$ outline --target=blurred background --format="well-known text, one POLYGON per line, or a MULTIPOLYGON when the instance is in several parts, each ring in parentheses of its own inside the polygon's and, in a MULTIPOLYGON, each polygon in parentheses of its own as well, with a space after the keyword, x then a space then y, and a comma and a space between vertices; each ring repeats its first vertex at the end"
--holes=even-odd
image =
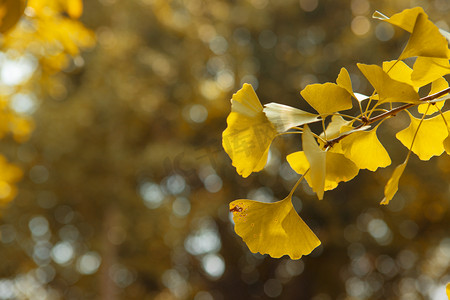
POLYGON ((326 194, 321 202, 305 184, 295 193, 295 208, 323 243, 312 254, 294 262, 286 257, 275 259, 251 252, 233 230, 227 203, 240 198, 268 201, 283 200, 298 178, 284 159, 286 155, 300 148, 299 136, 275 139, 266 169, 243 180, 235 171, 221 145, 221 133, 225 128, 231 97, 246 81, 255 87, 262 103, 276 102, 309 110, 300 99, 300 90, 310 83, 334 81, 342 66, 350 71, 355 92, 372 93, 356 67, 356 62, 376 64, 397 58, 409 36, 386 23, 370 18, 375 9, 389 16, 406 8, 422 6, 435 24, 449 31, 450 0, 419 1, 317 0, 126 0, 30 0, 18 24, 1 35, 0 70, 0 299, 192 299, 196 300, 259 299, 445 299, 445 284, 450 281, 450 158, 446 154, 423 163, 413 156, 400 182, 400 190, 388 206, 379 206, 385 185, 395 166, 403 161, 407 152, 393 134, 409 124, 402 114, 384 123, 378 136, 390 152, 394 165, 373 173, 362 169, 355 179, 326 194))

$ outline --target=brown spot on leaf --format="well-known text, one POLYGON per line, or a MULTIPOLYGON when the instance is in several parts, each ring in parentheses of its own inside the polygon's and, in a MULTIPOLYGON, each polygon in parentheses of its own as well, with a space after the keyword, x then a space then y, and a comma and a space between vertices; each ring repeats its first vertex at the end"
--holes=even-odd
POLYGON ((243 208, 237 205, 235 206, 229 210, 231 211, 229 212, 242 212, 243 208))

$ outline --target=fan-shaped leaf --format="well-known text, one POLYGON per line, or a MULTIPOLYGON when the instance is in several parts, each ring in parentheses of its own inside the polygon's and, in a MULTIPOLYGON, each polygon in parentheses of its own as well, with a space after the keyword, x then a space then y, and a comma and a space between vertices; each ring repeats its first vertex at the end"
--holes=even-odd
POLYGON ((270 145, 277 132, 264 113, 258 98, 251 85, 245 84, 238 92, 234 94, 231 101, 232 105, 232 110, 227 119, 228 126, 223 133, 222 138, 222 143, 225 150, 230 157, 238 173, 244 177, 248 177, 252 172, 256 172, 262 170, 267 162, 267 158, 270 145))
MULTIPOLYGON (((355 177, 358 173, 359 169, 352 161, 348 159, 342 154, 328 151, 326 154, 326 166, 325 177, 324 190, 331 190, 337 187, 340 182, 345 181, 343 182, 349 181, 355 177)), ((291 154, 287 156, 287 160, 293 170, 300 174, 306 174, 305 178, 311 187, 311 180, 310 173, 306 171, 311 167, 309 163, 303 150, 291 154)))
POLYGON ((445 38, 434 24, 429 20, 427 15, 421 7, 416 7, 411 9, 407 9, 389 18, 378 12, 374 13, 374 17, 390 23, 403 29, 411 33, 409 40, 402 53, 399 58, 400 61, 406 58, 416 56, 450 58, 450 52, 445 38))
POLYGON ((324 115, 329 115, 335 112, 344 110, 352 108, 352 104, 351 97, 347 90, 333 83, 328 82, 323 84, 315 84, 309 85, 301 91, 301 94, 304 98, 319 114, 324 115))
MULTIPOLYGON (((418 130, 421 119, 415 118, 408 112, 410 119, 410 125, 406 128, 396 134, 397 139, 400 140, 403 145, 408 148, 410 147, 414 137, 416 135, 412 150, 421 160, 428 160, 433 156, 438 156, 442 154, 444 150, 443 143, 448 134, 448 131, 443 120, 441 115, 436 116, 428 119, 424 119, 418 130)), ((450 111, 443 114, 448 120, 450 116, 450 111)))
POLYGON ((379 166, 383 168, 391 164, 391 160, 386 150, 378 139, 376 133, 378 126, 369 131, 361 131, 353 133, 340 142, 344 155, 349 159, 355 163, 358 168, 363 169, 367 169, 374 172, 379 166))
POLYGON ((424 13, 418 15, 416 21, 415 25, 408 42, 399 58, 401 60, 411 57, 418 56, 442 58, 450 58, 450 53, 447 41, 444 36, 440 32, 438 27, 437 27, 429 20, 427 15, 424 13))
POLYGON ((379 96, 381 102, 394 102, 417 103, 420 98, 418 94, 412 86, 403 82, 398 81, 391 78, 380 66, 374 65, 357 64, 358 67, 364 75, 369 81, 377 92, 379 96))
POLYGON ((293 259, 297 259, 312 252, 321 242, 317 237, 299 216, 292 205, 291 198, 288 197, 283 200, 273 203, 265 203, 246 199, 236 200, 230 203, 230 209, 233 213, 233 217, 236 232, 248 246, 251 252, 265 254, 269 254, 271 257, 278 258, 284 255, 288 255, 293 259))
POLYGON ((402 61, 384 61, 382 67, 383 71, 384 71, 393 79, 397 81, 402 82, 414 87, 417 92, 418 88, 419 87, 415 87, 413 82, 411 78, 413 70, 407 65, 402 61))
POLYGON ((415 86, 423 86, 438 79, 439 78, 448 74, 450 74, 450 67, 449 60, 445 58, 418 57, 415 62, 413 66, 413 71, 411 75, 411 79, 413 80, 415 86))
POLYGON ((317 115, 309 113, 293 107, 276 103, 270 103, 265 105, 263 110, 270 122, 274 125, 278 132, 284 132, 293 127, 298 126, 309 123, 315 122, 320 120, 317 115))

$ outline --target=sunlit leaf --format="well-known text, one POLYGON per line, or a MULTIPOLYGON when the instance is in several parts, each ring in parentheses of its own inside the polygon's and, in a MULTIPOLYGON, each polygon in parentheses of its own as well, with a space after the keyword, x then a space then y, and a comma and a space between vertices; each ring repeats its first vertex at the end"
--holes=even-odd
MULTIPOLYGON (((434 113, 439 111, 443 106, 445 102, 438 102, 434 105, 431 105, 428 109, 428 105, 427 103, 419 105, 418 108, 418 112, 422 114, 424 114, 426 111, 428 116, 434 113)), ((449 87, 449 85, 447 81, 442 77, 432 82, 431 88, 429 94, 430 95, 434 94, 445 89, 449 87)))
POLYGON ((424 13, 418 15, 416 21, 415 25, 407 44, 399 58, 402 60, 410 57, 419 56, 427 57, 446 58, 450 58, 450 53, 447 41, 444 36, 440 32, 438 27, 437 27, 429 20, 427 15, 424 13))
POLYGON ((223 133, 222 138, 222 143, 225 150, 230 157, 233 165, 241 176, 248 177, 252 172, 256 172, 262 170, 266 164, 270 145, 277 133, 274 127, 264 114, 262 106, 258 98, 251 85, 245 83, 242 88, 231 97, 232 109, 227 119, 227 127, 223 133))
POLYGON ((310 170, 309 175, 310 179, 309 184, 320 200, 323 199, 325 181, 326 167, 326 152, 321 149, 317 143, 312 133, 307 125, 305 124, 302 136, 302 142, 303 150, 308 161, 310 166, 310 170))
POLYGON ((353 91, 351 80, 350 76, 348 72, 345 68, 341 68, 340 72, 336 80, 336 84, 341 87, 343 88, 351 95, 356 99, 358 99, 355 95, 353 91))
POLYGON ((380 66, 374 65, 357 64, 358 67, 364 75, 372 85, 377 92, 379 96, 380 102, 394 102, 417 103, 420 98, 418 94, 412 86, 403 82, 398 81, 391 78, 380 66))
POLYGON ((385 187, 384 193, 385 197, 383 199, 380 204, 387 205, 392 199, 396 193, 398 189, 398 186, 401 175, 402 175, 407 164, 407 160, 405 162, 397 166, 393 173, 391 177, 388 181, 385 187))
POLYGON ((5 0, 0 2, 0 33, 5 33, 14 27, 20 19, 23 14, 26 4, 26 0, 5 0))
POLYGON ((414 87, 417 92, 418 88, 419 87, 415 87, 413 82, 411 78, 413 70, 407 65, 402 61, 384 61, 382 67, 383 71, 385 71, 389 76, 391 78, 397 81, 402 82, 414 87))
MULTIPOLYGON (((422 160, 428 160, 433 156, 440 156, 444 151, 443 143, 448 134, 448 131, 441 115, 438 115, 432 118, 424 119, 421 124, 419 130, 418 129, 421 119, 416 118, 408 112, 410 119, 410 123, 408 127, 396 134, 397 139, 400 140, 405 147, 410 148, 414 137, 416 135, 413 146, 411 150, 422 160)), ((447 120, 450 116, 450 111, 443 114, 447 120)))
POLYGON ((418 14, 425 14, 423 8, 419 7, 415 7, 410 9, 406 9, 399 13, 393 15, 390 18, 377 11, 373 15, 373 17, 381 20, 389 22, 391 24, 401 28, 411 33, 413 31, 418 14))
POLYGON ((413 80, 415 86, 423 86, 440 78, 450 73, 450 64, 448 59, 442 58, 418 57, 415 62, 413 66, 413 71, 411 75, 411 79, 413 80))
POLYGON ((383 168, 391 164, 391 160, 385 148, 378 139, 376 132, 378 126, 369 131, 361 131, 353 133, 345 138, 340 142, 344 155, 349 159, 355 163, 358 168, 363 169, 367 169, 374 172, 379 166, 383 168))
POLYGON ((446 293, 449 300, 450 300, 450 281, 448 284, 447 282, 446 289, 446 293))
POLYGON ((421 7, 416 7, 411 9, 407 9, 389 18, 378 12, 374 13, 374 17, 390 23, 403 29, 411 33, 408 42, 399 58, 401 60, 409 57, 418 56, 433 57, 446 58, 450 58, 450 52, 445 37, 440 33, 439 28, 434 25, 421 7))
POLYGON ((298 126, 309 123, 315 122, 320 120, 317 115, 309 113, 293 107, 276 103, 270 103, 265 105, 263 110, 270 122, 274 125, 278 132, 284 132, 293 127, 298 126))
POLYGON ((323 115, 327 115, 332 114, 335 112, 344 110, 352 108, 352 104, 351 97, 347 90, 333 83, 328 82, 323 84, 315 84, 309 85, 301 91, 301 94, 304 98, 319 114, 323 115))
MULTIPOLYGON (((346 182, 351 180, 358 174, 359 170, 356 165, 342 154, 328 151, 326 154, 326 165, 324 190, 331 190, 337 187, 340 182, 346 182)), ((305 178, 311 187, 311 179, 310 172, 306 173, 310 165, 303 150, 288 155, 287 160, 293 170, 300 174, 306 174, 305 178)))
POLYGON ((246 199, 236 200, 230 203, 230 209, 233 213, 233 218, 235 225, 235 231, 243 240, 253 253, 269 254, 271 257, 278 258, 284 255, 288 255, 293 259, 298 259, 312 252, 321 242, 295 211, 291 201, 291 197, 288 197, 283 200, 273 203, 265 203, 246 199))
POLYGON ((323 138, 331 139, 338 137, 342 132, 350 130, 352 128, 351 125, 352 122, 350 121, 345 120, 345 119, 338 115, 334 115, 333 117, 332 115, 331 121, 328 125, 325 131, 326 132, 319 135, 323 138))

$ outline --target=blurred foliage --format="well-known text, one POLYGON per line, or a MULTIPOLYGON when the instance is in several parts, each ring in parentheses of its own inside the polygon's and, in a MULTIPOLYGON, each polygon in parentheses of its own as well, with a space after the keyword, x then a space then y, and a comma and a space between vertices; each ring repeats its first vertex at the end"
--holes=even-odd
MULTIPOLYGON (((235 171, 221 147, 220 134, 225 128, 231 94, 247 82, 258 88, 260 98, 298 107, 299 91, 309 83, 333 81, 342 66, 348 69, 356 91, 369 87, 359 74, 354 62, 377 63, 400 54, 408 35, 371 19, 374 9, 390 15, 409 7, 421 6, 440 27, 449 30, 446 21, 450 6, 446 0, 422 1, 343 1, 293 0, 285 1, 251 0, 246 1, 192 0, 107 0, 85 1, 81 18, 79 1, 29 0, 22 19, 1 38, 0 91, 3 110, 24 122, 17 134, 10 123, 3 125, 2 153, 9 161, 4 181, 13 186, 20 174, 11 162, 20 167, 23 173, 15 200, 9 201, 2 211, 0 230, 0 299, 316 299, 440 299, 445 296, 445 283, 449 281, 450 243, 449 227, 450 157, 444 156, 425 163, 412 158, 402 178, 402 187, 389 207, 379 207, 383 186, 393 171, 361 172, 357 179, 329 193, 326 200, 319 202, 306 185, 294 194, 294 205, 324 244, 303 260, 275 259, 250 253, 239 237, 234 234, 228 210, 229 201, 244 198, 272 201, 284 196, 298 177, 281 158, 292 152, 300 141, 291 137, 276 141, 271 149, 267 169, 244 180, 235 171)), ((396 163, 401 161, 402 147, 386 129, 380 136, 396 163)), ((407 117, 399 115, 388 122, 392 128, 401 129, 407 127, 407 117)))

